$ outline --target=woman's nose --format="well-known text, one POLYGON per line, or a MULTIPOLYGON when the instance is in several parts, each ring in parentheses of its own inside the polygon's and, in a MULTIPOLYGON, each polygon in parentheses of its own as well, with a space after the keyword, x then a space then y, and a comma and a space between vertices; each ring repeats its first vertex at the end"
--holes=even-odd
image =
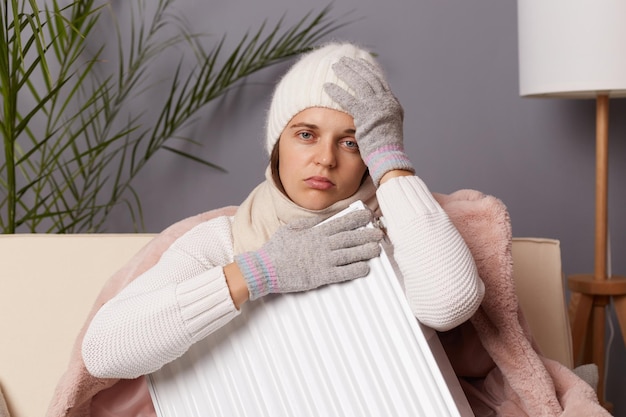
POLYGON ((335 153, 336 151, 335 146, 331 143, 324 143, 324 141, 320 141, 318 144, 318 148, 316 151, 316 158, 315 162, 317 164, 329 167, 334 167, 336 164, 336 157, 335 153))

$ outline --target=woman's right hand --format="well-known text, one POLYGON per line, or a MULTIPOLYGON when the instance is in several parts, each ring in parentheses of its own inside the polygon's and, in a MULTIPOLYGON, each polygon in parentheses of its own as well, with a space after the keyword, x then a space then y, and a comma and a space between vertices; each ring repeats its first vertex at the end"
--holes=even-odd
POLYGON ((384 233, 378 228, 364 227, 373 220, 371 211, 365 209, 355 211, 317 226, 319 219, 306 219, 283 226, 257 251, 248 252, 235 256, 235 261, 246 281, 251 299, 255 299, 270 293, 298 292, 316 288, 327 284, 345 281, 365 276, 369 273, 368 260, 381 254, 379 243, 384 233))

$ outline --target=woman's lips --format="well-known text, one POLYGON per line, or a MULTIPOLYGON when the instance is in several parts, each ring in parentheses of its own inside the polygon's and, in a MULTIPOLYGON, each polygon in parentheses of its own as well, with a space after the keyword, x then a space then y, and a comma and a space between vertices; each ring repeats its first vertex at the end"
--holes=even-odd
POLYGON ((318 176, 308 177, 304 182, 311 188, 321 190, 327 190, 334 187, 334 183, 327 178, 318 176))

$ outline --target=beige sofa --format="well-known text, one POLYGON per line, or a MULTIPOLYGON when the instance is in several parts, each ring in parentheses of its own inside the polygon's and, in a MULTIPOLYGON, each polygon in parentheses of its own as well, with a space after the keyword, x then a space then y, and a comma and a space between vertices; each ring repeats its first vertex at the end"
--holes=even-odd
MULTIPOLYGON (((0 388, 5 396, 8 410, 12 417, 31 417, 44 415, 56 383, 65 369, 74 340, 96 296, 106 279, 129 260, 154 235, 146 234, 101 234, 69 235, 24 234, 20 235, 0 235, 0 388)), ((559 241, 549 239, 515 238, 513 244, 514 274, 522 307, 541 348, 547 356, 560 361, 568 367, 572 366, 571 339, 563 294, 559 241)), ((0 401, 0 417, 4 411, 0 401)))

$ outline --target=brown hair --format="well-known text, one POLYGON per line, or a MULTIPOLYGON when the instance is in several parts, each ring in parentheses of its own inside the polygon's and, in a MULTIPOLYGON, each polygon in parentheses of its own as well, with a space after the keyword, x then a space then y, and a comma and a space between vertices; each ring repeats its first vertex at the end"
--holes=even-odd
POLYGON ((282 193, 286 195, 284 188, 280 179, 279 168, 279 143, 281 139, 277 140, 272 149, 270 156, 270 165, 272 178, 275 184, 282 193))

